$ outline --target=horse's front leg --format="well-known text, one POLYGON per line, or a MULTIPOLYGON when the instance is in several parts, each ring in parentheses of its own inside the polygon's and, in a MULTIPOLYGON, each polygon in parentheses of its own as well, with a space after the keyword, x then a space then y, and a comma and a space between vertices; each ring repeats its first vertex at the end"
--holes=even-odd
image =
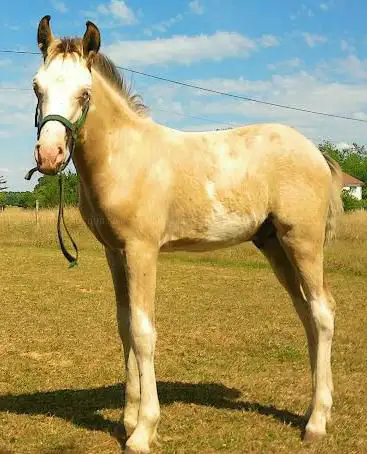
POLYGON ((128 287, 128 282, 126 270, 126 258, 123 251, 106 249, 106 256, 111 272, 115 290, 117 314, 117 320, 120 337, 124 348, 124 354, 126 375, 125 396, 125 402, 123 416, 123 422, 127 438, 131 435, 137 424, 140 401, 140 380, 135 355, 132 348, 130 330, 130 307, 128 287))
POLYGON ((148 453, 152 442, 155 437, 160 414, 154 367, 154 356, 156 337, 154 314, 154 302, 156 282, 156 272, 158 248, 146 242, 134 240, 126 243, 126 258, 129 295, 130 299, 130 331, 132 348, 135 355, 140 378, 140 404, 137 424, 135 429, 126 444, 126 453, 148 453))

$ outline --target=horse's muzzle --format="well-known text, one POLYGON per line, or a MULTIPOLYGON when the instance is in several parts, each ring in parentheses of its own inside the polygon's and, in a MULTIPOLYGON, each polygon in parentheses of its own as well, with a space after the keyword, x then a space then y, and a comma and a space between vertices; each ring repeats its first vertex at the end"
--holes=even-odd
POLYGON ((64 145, 60 144, 49 146, 51 145, 44 145, 37 143, 35 150, 35 157, 37 164, 38 170, 42 173, 48 175, 55 175, 63 164, 65 160, 66 153, 64 145))

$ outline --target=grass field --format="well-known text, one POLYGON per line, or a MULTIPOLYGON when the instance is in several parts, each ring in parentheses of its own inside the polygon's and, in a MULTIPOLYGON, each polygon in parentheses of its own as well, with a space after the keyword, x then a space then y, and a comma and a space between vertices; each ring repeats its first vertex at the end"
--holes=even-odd
MULTIPOLYGON (((367 211, 344 215, 339 231, 339 238, 326 250, 326 265, 329 281, 337 303, 337 318, 333 357, 335 405, 328 437, 316 447, 302 444, 300 436, 304 423, 302 415, 309 403, 310 381, 304 333, 287 296, 276 280, 265 260, 250 244, 206 254, 163 254, 160 259, 157 298, 158 345, 156 358, 158 387, 162 409, 160 432, 162 445, 153 451, 158 454, 189 453, 367 453, 366 347, 367 343, 366 317, 367 251, 367 211)), ((33 213, 9 209, 0 215, 1 286, 0 375, 0 454, 98 454, 120 453, 118 420, 121 411, 124 376, 120 343, 116 329, 113 290, 101 246, 93 239, 81 222, 77 212, 69 209, 67 217, 81 249, 80 267, 69 270, 56 244, 55 212, 41 212, 40 225, 36 228, 33 213)))

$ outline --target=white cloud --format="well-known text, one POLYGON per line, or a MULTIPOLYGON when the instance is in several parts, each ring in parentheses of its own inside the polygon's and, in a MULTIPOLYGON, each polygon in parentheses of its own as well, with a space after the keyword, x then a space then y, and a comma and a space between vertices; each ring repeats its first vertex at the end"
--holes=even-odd
MULTIPOLYGON (((232 123, 242 124, 270 122, 279 122, 295 127, 317 143, 327 139, 337 142, 355 142, 366 143, 365 124, 326 117, 273 107, 258 103, 231 99, 223 96, 219 96, 193 89, 185 89, 166 84, 160 84, 150 87, 142 93, 149 102, 153 114, 156 107, 164 105, 169 111, 171 102, 178 102, 183 113, 209 118, 217 127, 232 123)), ((274 76, 266 80, 222 79, 188 80, 189 83, 211 89, 240 94, 255 99, 293 106, 297 106, 312 110, 363 119, 367 119, 367 83, 331 83, 304 71, 301 71, 291 76, 274 76)), ((185 129, 209 129, 210 122, 203 128, 204 124, 198 127, 188 127, 191 119, 185 119, 185 129)), ((198 123, 191 120, 191 125, 198 123)))
POLYGON ((340 48, 343 52, 352 53, 356 50, 355 49, 354 46, 347 41, 345 40, 341 40, 340 43, 340 48))
POLYGON ((331 71, 348 77, 353 80, 367 80, 367 60, 360 60, 356 55, 351 55, 343 59, 336 59, 331 62, 327 62, 323 64, 324 71, 327 66, 330 66, 329 71, 331 71))
POLYGON ((115 27, 119 25, 132 25, 138 23, 137 17, 132 9, 128 7, 128 6, 124 0, 111 0, 110 2, 105 4, 101 4, 97 6, 96 11, 85 11, 84 13, 86 16, 94 18, 97 22, 102 22, 102 26, 107 27, 115 27), (101 19, 105 19, 109 22, 103 23, 101 19))
POLYGON ((359 120, 367 121, 367 113, 365 112, 357 112, 353 113, 353 118, 355 118, 359 120))
POLYGON ((279 45, 279 41, 277 37, 273 35, 267 34, 265 34, 260 37, 258 41, 263 47, 275 47, 279 45))
POLYGON ((302 16, 313 17, 314 15, 314 14, 313 10, 309 8, 306 4, 301 4, 300 8, 289 16, 292 21, 296 20, 297 18, 301 18, 302 16))
MULTIPOLYGON (((9 173, 12 171, 8 168, 0 168, 0 174, 3 173, 9 173)), ((0 137, 4 137, 1 135, 2 131, 0 131, 0 137)))
POLYGON ((12 61, 13 60, 7 59, 0 59, 0 67, 6 67, 11 65, 12 61))
POLYGON ((219 61, 229 58, 246 58, 259 47, 256 41, 249 38, 236 32, 217 32, 212 35, 185 36, 181 35, 170 38, 149 40, 133 41, 120 41, 105 47, 105 53, 111 57, 117 64, 145 66, 159 64, 189 64, 201 61, 219 61))
POLYGON ((334 6, 334 4, 333 0, 331 0, 329 1, 320 3, 319 8, 324 12, 325 12, 329 11, 332 6, 334 6))
MULTIPOLYGON (((20 131, 24 131, 33 126, 33 122, 35 107, 35 100, 32 91, 0 90, 0 124, 7 129, 5 131, 1 136, 3 138, 19 135, 20 131)), ((20 86, 27 86, 23 81, 15 83, 5 82, 0 85, 0 88, 8 86, 20 86)))
POLYGON ((280 61, 275 63, 268 64, 267 67, 269 70, 286 69, 293 69, 298 68, 302 65, 303 61, 300 58, 296 57, 291 59, 287 60, 280 61))
MULTIPOLYGON (((244 94, 257 93, 263 93, 267 91, 269 87, 269 83, 266 81, 259 81, 247 80, 241 77, 237 79, 231 79, 215 78, 200 80, 192 80, 186 81, 190 84, 199 86, 205 88, 230 93, 244 94)), ((193 89, 196 96, 212 96, 208 92, 193 89)))
MULTIPOLYGON (((266 81, 255 81, 258 90, 248 91, 253 98, 287 105, 293 105, 313 110, 342 115, 347 115, 361 119, 367 119, 367 101, 366 84, 348 84, 324 82, 308 73, 301 72, 292 76, 275 76, 266 81)), ((212 98, 212 102, 198 103, 190 109, 201 115, 221 114, 222 116, 231 115, 241 115, 254 121, 279 121, 296 127, 312 138, 318 139, 330 137, 334 140, 360 140, 365 141, 365 125, 351 122, 312 115, 304 113, 271 107, 261 104, 246 102, 232 102, 223 98, 221 101, 212 98)), ((216 86, 220 89, 224 86, 228 85, 228 81, 216 86)), ((252 81, 247 81, 246 85, 252 85, 252 81)))
POLYGON ((145 28, 144 33, 149 36, 153 35, 153 31, 161 32, 162 33, 166 32, 166 31, 177 23, 183 20, 184 17, 183 14, 177 14, 177 15, 169 19, 165 20, 153 25, 149 28, 145 28))
POLYGON ((68 10, 64 2, 56 0, 52 0, 51 3, 54 9, 59 12, 62 13, 66 13, 68 10))
POLYGON ((327 38, 324 36, 315 34, 307 33, 303 33, 303 36, 306 43, 310 48, 312 48, 319 44, 323 44, 327 42, 327 38))
POLYGON ((16 31, 20 30, 21 27, 19 26, 9 24, 5 23, 4 26, 6 28, 12 31, 16 31))
POLYGON ((199 15, 203 14, 204 10, 204 8, 200 0, 194 0, 190 2, 189 3, 189 7, 192 12, 199 15))

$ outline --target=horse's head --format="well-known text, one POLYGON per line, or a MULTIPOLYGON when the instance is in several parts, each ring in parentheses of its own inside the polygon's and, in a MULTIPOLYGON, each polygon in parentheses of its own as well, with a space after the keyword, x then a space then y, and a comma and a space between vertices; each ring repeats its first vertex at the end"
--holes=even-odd
POLYGON ((94 24, 87 22, 87 29, 82 39, 72 39, 68 38, 58 39, 54 38, 50 26, 50 16, 46 16, 39 22, 38 33, 38 45, 43 54, 44 61, 33 80, 33 87, 38 100, 38 106, 36 114, 36 124, 38 128, 38 139, 35 149, 35 158, 40 172, 47 174, 55 174, 66 160, 76 136, 83 125, 89 106, 92 84, 91 67, 94 55, 99 51, 100 43, 100 32, 94 24))

